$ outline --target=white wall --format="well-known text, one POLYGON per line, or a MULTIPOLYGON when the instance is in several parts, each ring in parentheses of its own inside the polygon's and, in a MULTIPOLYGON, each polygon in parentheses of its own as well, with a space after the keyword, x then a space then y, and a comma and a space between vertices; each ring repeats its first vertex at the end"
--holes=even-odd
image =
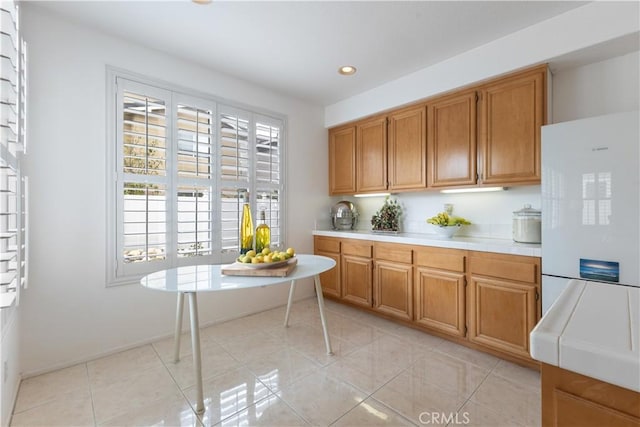
MULTIPOLYGON (((454 206, 454 215, 461 216, 471 221, 472 225, 464 227, 457 235, 464 236, 511 239, 511 223, 513 211, 521 209, 525 203, 531 205, 535 208, 540 209, 540 186, 512 187, 504 192, 487 193, 443 194, 436 192, 422 192, 400 193, 391 197, 399 201, 403 208, 403 216, 401 224, 401 231, 415 233, 433 233, 432 226, 426 223, 426 219, 443 211, 445 202, 454 206)), ((331 202, 335 203, 340 200, 351 200, 358 209, 360 216, 357 229, 362 230, 371 230, 371 218, 384 202, 384 197, 363 198, 343 197, 334 197, 331 202)), ((318 228, 328 227, 329 223, 323 224, 319 221, 318 228)))
POLYGON ((636 2, 615 2, 595 1, 557 16, 436 64, 387 83, 363 93, 325 107, 325 126, 331 127, 381 111, 392 108, 531 65, 545 62, 582 49, 640 32, 640 4, 636 2))
MULTIPOLYGON (((105 288, 106 236, 107 213, 106 208, 106 65, 113 66, 263 109, 285 114, 288 118, 286 186, 288 190, 288 244, 301 252, 312 252, 313 215, 327 202, 327 134, 323 126, 323 110, 247 83, 136 45, 67 22, 27 2, 23 6, 22 27, 29 49, 29 136, 26 166, 31 188, 31 252, 30 285, 23 298, 21 332, 22 370, 27 375, 68 365, 168 334, 173 330, 175 296, 146 290, 137 285, 105 288)), ((204 295, 199 298, 201 324, 238 316, 285 303, 288 287, 284 286, 230 294, 204 295)), ((298 296, 311 295, 312 289, 309 282, 298 288, 298 296)))
POLYGON ((559 70, 553 73, 553 122, 555 123, 600 115, 610 113, 639 110, 640 88, 640 54, 636 52, 583 66, 559 70))

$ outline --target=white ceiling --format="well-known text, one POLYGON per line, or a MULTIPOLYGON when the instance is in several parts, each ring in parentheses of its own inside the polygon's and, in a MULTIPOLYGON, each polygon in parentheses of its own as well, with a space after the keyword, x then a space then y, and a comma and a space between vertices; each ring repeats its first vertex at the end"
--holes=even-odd
POLYGON ((573 1, 432 1, 282 2, 260 1, 256 2, 216 1, 206 5, 197 5, 188 0, 172 1, 53 1, 37 2, 40 6, 96 29, 162 51, 290 96, 325 106, 372 88, 585 4, 573 1), (357 75, 347 77, 337 74, 338 67, 347 63, 358 68, 357 75))

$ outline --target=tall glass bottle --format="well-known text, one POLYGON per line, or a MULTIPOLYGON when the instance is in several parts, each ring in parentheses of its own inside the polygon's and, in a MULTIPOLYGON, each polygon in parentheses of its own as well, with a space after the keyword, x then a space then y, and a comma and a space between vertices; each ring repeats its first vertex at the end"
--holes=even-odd
POLYGON ((265 211, 261 209, 259 224, 256 229, 256 252, 261 252, 265 248, 270 248, 270 227, 266 224, 265 211))
POLYGON ((253 224, 249 202, 249 195, 248 191, 245 191, 242 196, 243 205, 242 216, 240 226, 240 253, 244 254, 253 249, 253 224))

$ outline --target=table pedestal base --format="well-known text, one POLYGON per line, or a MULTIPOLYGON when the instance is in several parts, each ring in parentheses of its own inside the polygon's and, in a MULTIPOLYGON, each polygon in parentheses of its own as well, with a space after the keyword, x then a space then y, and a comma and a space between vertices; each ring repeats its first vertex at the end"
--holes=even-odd
MULTIPOLYGON (((205 409, 203 398, 203 385, 201 367, 201 356, 199 326, 197 303, 197 292, 178 292, 177 298, 176 321, 174 337, 174 362, 179 362, 180 358, 180 345, 184 300, 184 294, 188 295, 189 304, 191 336, 195 377, 196 381, 196 412, 199 414, 203 413, 205 409)), ((314 282, 320 314, 326 348, 328 355, 333 355, 328 332, 328 328, 324 310, 324 300, 319 275, 314 275, 314 282)), ((289 317, 295 291, 295 280, 291 280, 289 294, 285 317, 284 326, 288 327, 289 317)))

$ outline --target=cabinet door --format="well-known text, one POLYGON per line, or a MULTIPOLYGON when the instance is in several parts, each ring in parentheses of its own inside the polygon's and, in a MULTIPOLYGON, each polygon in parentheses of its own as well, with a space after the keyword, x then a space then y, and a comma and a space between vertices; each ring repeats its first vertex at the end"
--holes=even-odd
POLYGON ((545 90, 546 70, 540 70, 536 72, 504 79, 485 87, 482 92, 482 174, 481 178, 482 184, 539 183, 541 175, 540 154, 540 143, 541 127, 545 122, 545 90))
POLYGON ((340 299, 341 295, 340 255, 338 254, 319 251, 314 252, 318 255, 324 256, 332 259, 336 262, 336 266, 332 269, 324 272, 320 274, 320 278, 323 294, 329 296, 340 299))
POLYGON ((386 117, 381 117, 357 124, 357 172, 356 187, 358 192, 386 191, 387 187, 387 122, 386 117))
POLYGON ((383 313, 405 320, 412 320, 413 316, 413 283, 412 266, 404 264, 382 261, 376 261, 374 269, 374 293, 373 304, 374 308, 383 313))
POLYGON ((638 392, 608 383, 554 366, 541 363, 542 426, 566 427, 571 426, 594 427, 606 426, 627 427, 640 427, 640 396, 638 392))
POLYGON ((333 129, 329 129, 329 189, 330 195, 343 194, 354 194, 356 191, 356 130, 355 126, 345 128, 333 129))
POLYGON ((389 116, 388 143, 388 154, 389 190, 413 189, 425 189, 427 184, 426 175, 427 171, 426 160, 426 111, 423 105, 418 107, 393 113, 389 116))
POLYGON ((372 276, 371 259, 348 255, 342 255, 341 271, 342 281, 342 299, 355 304, 371 307, 372 297, 372 276))
POLYGON ((415 288, 415 310, 417 323, 438 331, 457 336, 465 336, 465 274, 421 267, 417 267, 416 271, 415 288))
POLYGON ((514 282, 471 275, 471 282, 469 288, 469 327, 468 336, 471 341, 499 350, 530 359, 529 346, 529 334, 535 325, 537 317, 537 302, 538 294, 536 285, 514 282))
POLYGON ((477 158, 476 141, 477 129, 476 125, 477 115, 477 99, 476 90, 464 93, 445 97, 433 101, 428 104, 428 130, 429 186, 434 187, 469 185, 477 184, 477 158))

